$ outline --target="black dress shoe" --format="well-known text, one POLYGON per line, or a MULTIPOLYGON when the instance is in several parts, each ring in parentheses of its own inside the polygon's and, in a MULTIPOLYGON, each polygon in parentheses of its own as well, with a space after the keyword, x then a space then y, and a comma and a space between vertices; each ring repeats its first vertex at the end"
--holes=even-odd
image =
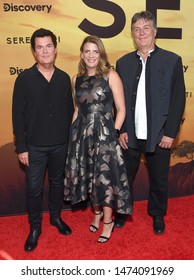
POLYGON ((69 235, 73 232, 72 231, 68 225, 64 222, 63 221, 61 218, 54 218, 56 219, 51 219, 50 221, 51 225, 55 226, 58 229, 59 233, 63 234, 64 235, 69 235))
POLYGON ((159 235, 164 233, 165 229, 165 224, 164 220, 162 216, 157 216, 153 218, 153 227, 154 233, 159 235))
POLYGON ((32 251, 37 247, 38 243, 38 239, 41 234, 41 230, 42 229, 39 228, 31 230, 27 239, 24 246, 24 250, 27 252, 31 252, 32 251))
POLYGON ((125 224, 127 215, 123 214, 117 214, 114 220, 114 227, 117 228, 122 228, 125 224))

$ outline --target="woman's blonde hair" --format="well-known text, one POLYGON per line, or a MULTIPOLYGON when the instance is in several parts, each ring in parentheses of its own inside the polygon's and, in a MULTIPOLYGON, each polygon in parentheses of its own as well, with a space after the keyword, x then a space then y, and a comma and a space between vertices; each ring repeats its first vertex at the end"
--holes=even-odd
POLYGON ((109 63, 107 54, 104 46, 103 43, 99 37, 90 35, 92 36, 87 36, 83 41, 80 47, 80 60, 78 66, 78 76, 82 76, 87 75, 87 70, 86 65, 84 61, 81 57, 81 53, 82 54, 84 49, 84 45, 87 43, 93 43, 97 45, 99 52, 100 56, 100 60, 98 66, 97 64, 96 72, 96 76, 99 77, 104 76, 108 74, 111 67, 111 64, 109 63))

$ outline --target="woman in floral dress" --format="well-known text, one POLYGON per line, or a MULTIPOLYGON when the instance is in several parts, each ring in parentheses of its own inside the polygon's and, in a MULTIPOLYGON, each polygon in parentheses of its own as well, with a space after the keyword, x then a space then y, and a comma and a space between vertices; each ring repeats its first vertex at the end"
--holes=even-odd
POLYGON ((125 103, 122 83, 117 73, 112 69, 107 57, 105 49, 101 39, 95 36, 87 36, 84 40, 80 48, 80 59, 78 73, 72 80, 75 102, 75 111, 73 117, 70 133, 69 147, 65 170, 65 178, 64 199, 71 202, 72 205, 86 200, 90 197, 94 212, 94 218, 89 228, 91 232, 96 232, 99 227, 101 218, 103 220, 103 227, 102 232, 98 239, 98 243, 104 243, 108 241, 114 228, 113 211, 123 214, 132 214, 132 206, 126 172, 121 149, 119 142, 119 133, 125 118, 125 103), (113 102, 117 111, 115 119, 113 115, 113 102))

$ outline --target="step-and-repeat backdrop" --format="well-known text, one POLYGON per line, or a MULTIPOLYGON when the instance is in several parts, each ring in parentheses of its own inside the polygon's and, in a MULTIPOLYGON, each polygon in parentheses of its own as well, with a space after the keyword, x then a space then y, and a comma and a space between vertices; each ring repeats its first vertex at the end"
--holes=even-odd
MULTIPOLYGON (((25 176, 24 171, 18 162, 14 147, 11 118, 12 96, 14 82, 20 72, 34 64, 34 59, 30 47, 30 37, 35 30, 42 27, 51 30, 57 35, 58 43, 58 53, 55 65, 72 75, 76 74, 79 57, 79 48, 83 38, 89 34, 98 35, 103 41, 113 67, 117 59, 126 53, 134 50, 130 32, 130 21, 134 13, 143 10, 149 10, 156 16, 158 29, 157 44, 161 47, 177 53, 182 56, 186 87, 186 93, 187 100, 184 120, 177 143, 177 149, 172 153, 169 180, 169 197, 180 196, 194 194, 194 86, 194 18, 193 14, 194 8, 194 0, 119 0, 115 1, 97 0, 48 0, 6 1, 0 3, 0 58, 0 174, 0 215, 8 215, 26 213, 25 196, 25 176)), ((135 180, 135 200, 147 199, 149 184, 145 167, 142 162, 135 180)), ((48 185, 45 180, 43 203, 44 210, 48 209, 47 203, 48 185)), ((64 204, 64 210, 70 206, 64 204)))

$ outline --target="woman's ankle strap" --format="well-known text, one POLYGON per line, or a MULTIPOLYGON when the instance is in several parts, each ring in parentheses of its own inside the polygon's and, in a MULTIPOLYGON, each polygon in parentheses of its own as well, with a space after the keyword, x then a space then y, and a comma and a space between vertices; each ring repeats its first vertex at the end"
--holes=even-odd
POLYGON ((115 221, 113 220, 109 222, 104 222, 104 224, 108 224, 106 225, 113 223, 115 221))

